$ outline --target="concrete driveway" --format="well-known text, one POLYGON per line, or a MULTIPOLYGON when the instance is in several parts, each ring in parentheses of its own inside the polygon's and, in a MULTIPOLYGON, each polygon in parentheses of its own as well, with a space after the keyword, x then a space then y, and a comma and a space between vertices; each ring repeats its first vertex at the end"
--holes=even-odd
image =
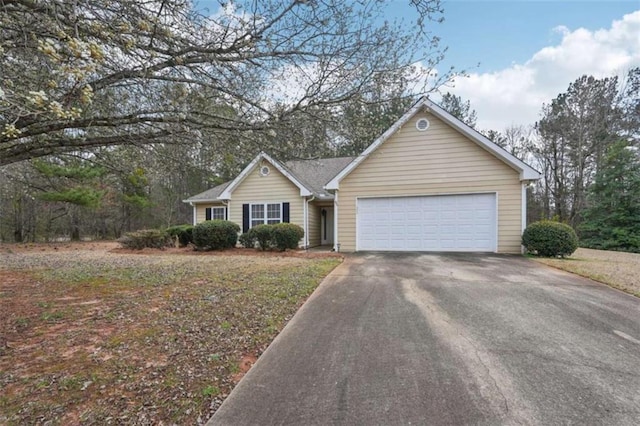
POLYGON ((335 425, 585 424, 636 425, 640 423, 640 300, 604 286, 515 256, 455 254, 372 254, 352 256, 326 279, 231 394, 209 423, 217 425, 269 425, 274 424, 335 425))

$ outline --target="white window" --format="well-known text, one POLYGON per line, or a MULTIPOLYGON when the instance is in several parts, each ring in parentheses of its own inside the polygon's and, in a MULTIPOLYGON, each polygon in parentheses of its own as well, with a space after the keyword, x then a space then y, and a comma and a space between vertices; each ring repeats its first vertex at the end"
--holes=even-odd
POLYGON ((267 203, 263 204, 250 204, 250 228, 261 224, 276 224, 282 222, 282 203, 267 203))
POLYGON ((223 207, 216 207, 212 208, 212 220, 225 220, 226 218, 225 212, 225 208, 223 207))
POLYGON ((206 208, 206 220, 226 220, 226 208, 224 207, 210 207, 206 208))

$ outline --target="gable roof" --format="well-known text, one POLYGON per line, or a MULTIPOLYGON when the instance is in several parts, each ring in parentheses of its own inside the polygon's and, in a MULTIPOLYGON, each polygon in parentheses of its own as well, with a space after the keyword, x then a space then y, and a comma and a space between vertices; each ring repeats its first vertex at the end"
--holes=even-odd
POLYGON ((324 185, 337 175, 344 167, 351 163, 354 157, 325 158, 309 160, 293 160, 281 163, 264 153, 260 153, 233 181, 228 181, 208 190, 184 200, 185 203, 212 202, 218 202, 230 199, 230 194, 261 160, 266 160, 275 167, 301 190, 301 196, 315 196, 322 199, 333 199, 333 195, 324 189, 324 185))
POLYGON ((419 100, 399 119, 367 148, 364 152, 357 157, 329 182, 325 185, 324 189, 329 190, 334 190, 339 189, 339 183, 370 155, 374 151, 394 134, 417 113, 424 110, 434 115, 464 135, 484 149, 498 158, 511 167, 519 172, 521 181, 540 179, 540 173, 499 146, 427 98, 428 97, 424 97, 419 100))
POLYGON ((231 199, 231 194, 236 187, 245 179, 258 163, 262 160, 269 162, 273 166, 296 186, 300 189, 300 196, 309 196, 313 195, 311 190, 306 186, 284 166, 279 162, 275 160, 265 153, 261 152, 243 170, 225 189, 218 197, 220 199, 231 199))
POLYGON ((333 195, 324 189, 325 185, 350 163, 353 161, 354 157, 339 157, 337 158, 325 158, 309 160, 292 160, 284 163, 287 168, 296 176, 312 191, 314 195, 320 198, 333 198, 333 195))
POLYGON ((224 191, 231 181, 228 181, 221 184, 189 198, 182 201, 186 203, 201 202, 217 202, 222 201, 217 197, 224 191))

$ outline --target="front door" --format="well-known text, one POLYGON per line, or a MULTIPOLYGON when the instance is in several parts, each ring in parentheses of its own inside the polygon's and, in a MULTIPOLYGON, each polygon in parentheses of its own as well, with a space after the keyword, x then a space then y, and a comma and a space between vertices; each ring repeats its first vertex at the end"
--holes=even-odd
POLYGON ((321 215, 321 245, 333 245, 334 241, 334 214, 333 207, 320 207, 321 215))

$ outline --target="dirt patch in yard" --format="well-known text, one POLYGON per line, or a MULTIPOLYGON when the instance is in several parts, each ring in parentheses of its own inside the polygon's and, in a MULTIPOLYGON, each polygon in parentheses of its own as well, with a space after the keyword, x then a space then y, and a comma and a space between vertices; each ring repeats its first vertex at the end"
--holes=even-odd
POLYGON ((307 258, 296 256, 197 255, 191 256, 162 252, 143 255, 113 252, 118 243, 84 243, 0 245, 0 408, 0 424, 200 424, 206 421, 326 274, 341 261, 334 258, 307 258))
POLYGON ((564 270, 599 281, 634 295, 640 297, 640 254, 599 250, 580 248, 570 257, 563 259, 535 258, 536 261, 564 270))

